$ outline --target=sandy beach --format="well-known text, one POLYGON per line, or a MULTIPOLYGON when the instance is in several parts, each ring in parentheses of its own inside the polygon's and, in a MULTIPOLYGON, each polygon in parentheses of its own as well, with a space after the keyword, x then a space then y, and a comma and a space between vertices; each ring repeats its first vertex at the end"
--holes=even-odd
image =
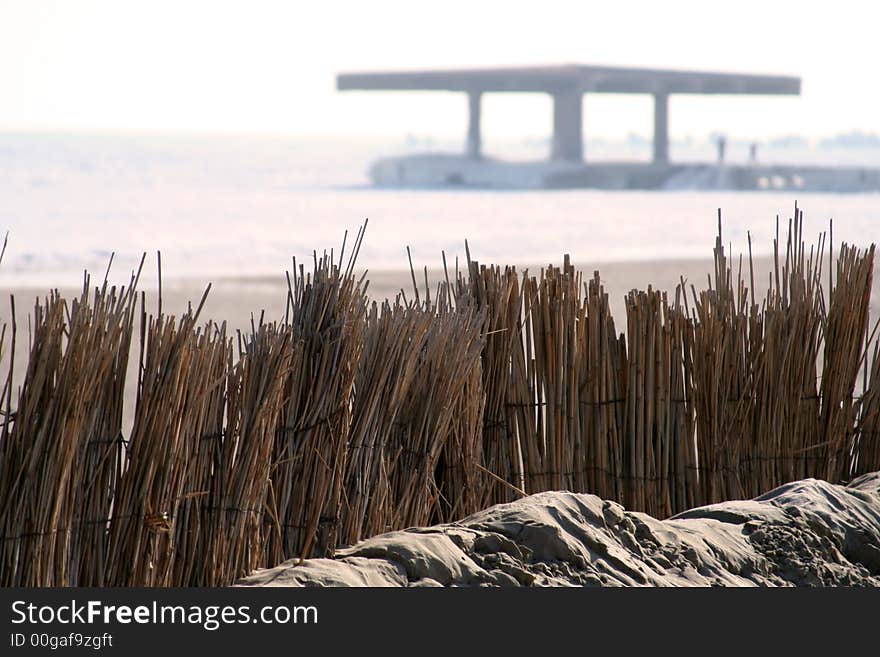
MULTIPOLYGON (((211 281, 192 278, 172 278, 163 283, 162 299, 164 313, 178 315, 186 311, 189 305, 197 305, 209 283, 211 288, 202 312, 202 321, 226 322, 229 333, 249 331, 252 320, 258 322, 261 314, 269 321, 283 319, 287 300, 287 284, 283 271, 277 276, 233 278, 225 277, 211 281)), ((634 261, 626 262, 581 263, 575 264, 587 280, 597 270, 606 289, 618 332, 626 332, 625 296, 631 290, 652 288, 669 292, 671 299, 682 278, 689 288, 693 284, 698 291, 706 289, 713 265, 711 259, 634 261)), ((6 301, 0 309, 0 320, 9 323, 9 296, 15 296, 17 329, 14 386, 19 386, 24 376, 28 339, 28 317, 33 315, 33 305, 37 297, 45 297, 48 288, 26 287, 0 287, 0 294, 6 301)), ((368 295, 374 300, 393 299, 402 289, 409 299, 413 297, 412 274, 407 270, 367 271, 368 295)), ((133 348, 127 383, 127 398, 124 427, 130 427, 133 415, 137 349, 133 348)), ((754 276, 760 299, 768 284, 768 277, 773 269, 772 257, 754 258, 754 276)), ((158 294, 153 272, 144 272, 142 282, 147 312, 155 313, 158 307, 158 294)), ((871 299, 871 317, 876 318, 880 312, 880 287, 874 286, 871 299)), ((429 269, 427 273, 432 293, 444 275, 442 269, 429 269)), ((79 296, 81 290, 73 288, 60 288, 61 295, 69 299, 79 296)), ((527 269, 534 274, 540 273, 541 264, 518 265, 520 271, 527 269)), ((416 273, 420 294, 424 294, 424 271, 416 273)), ((743 258, 743 277, 748 285, 749 276, 748 259, 743 258)), ((11 360, 8 354, 3 356, 2 370, 4 377, 11 360)), ((822 284, 827 288, 827 260, 822 284)), ((735 255, 733 270, 737 270, 739 256, 735 255)))

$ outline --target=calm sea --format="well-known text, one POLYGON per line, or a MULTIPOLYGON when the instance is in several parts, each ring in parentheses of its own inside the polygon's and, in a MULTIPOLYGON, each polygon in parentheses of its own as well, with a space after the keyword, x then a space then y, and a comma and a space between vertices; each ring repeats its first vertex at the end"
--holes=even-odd
POLYGON ((582 262, 699 258, 711 255, 718 207, 723 210, 725 238, 736 250, 746 250, 746 233, 751 230, 756 253, 769 253, 778 214, 786 222, 797 200, 805 212, 808 237, 818 233, 834 218, 834 238, 864 244, 880 238, 880 195, 687 192, 380 190, 370 188, 365 170, 373 158, 404 149, 407 144, 364 139, 271 137, 216 137, 78 134, 0 134, 0 230, 9 230, 9 246, 1 269, 6 285, 72 285, 81 280, 83 268, 102 275, 111 251, 116 253, 115 275, 122 280, 144 252, 162 251, 164 275, 169 278, 257 277, 279 275, 290 266, 291 257, 310 258, 313 249, 339 248, 345 230, 354 231, 368 217, 369 228, 359 263, 370 270, 407 268, 406 247, 410 245, 416 266, 438 266, 442 250, 451 258, 464 255, 464 239, 477 259, 515 264, 559 261, 563 252, 582 262))

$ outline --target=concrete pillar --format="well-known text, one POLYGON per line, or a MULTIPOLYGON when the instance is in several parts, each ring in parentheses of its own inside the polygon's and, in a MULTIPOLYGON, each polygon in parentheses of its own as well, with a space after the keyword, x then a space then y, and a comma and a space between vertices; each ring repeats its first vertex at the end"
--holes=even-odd
POLYGON ((481 92, 475 91, 468 92, 469 116, 466 151, 469 158, 481 158, 481 92))
POLYGON ((553 135, 552 160, 583 161, 582 106, 583 95, 579 89, 561 91, 553 94, 553 135))
POLYGON ((653 162, 656 164, 667 164, 669 160, 668 104, 669 96, 667 92, 659 92, 654 94, 654 130, 653 153, 653 162))

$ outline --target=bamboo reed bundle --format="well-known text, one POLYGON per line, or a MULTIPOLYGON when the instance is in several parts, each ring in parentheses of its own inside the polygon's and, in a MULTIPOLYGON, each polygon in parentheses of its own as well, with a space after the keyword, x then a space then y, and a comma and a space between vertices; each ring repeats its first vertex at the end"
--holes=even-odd
POLYGON ((586 473, 585 490, 609 499, 623 499, 623 483, 619 475, 623 472, 622 449, 625 417, 627 357, 626 340, 623 334, 617 335, 607 296, 597 270, 585 287, 586 321, 579 388, 581 398, 580 411, 586 473))
POLYGON ((357 372, 352 420, 345 477, 345 505, 339 542, 353 543, 366 536, 385 531, 391 527, 389 478, 387 453, 389 437, 411 390, 432 316, 418 309, 385 302, 381 307, 374 302, 366 318, 363 352, 357 372))
POLYGON ((719 213, 719 230, 714 251, 714 281, 710 277, 708 289, 698 294, 692 285, 694 329, 693 379, 697 445, 699 457, 700 499, 708 503, 740 497, 743 490, 741 457, 750 433, 752 386, 750 364, 748 357, 748 335, 747 290, 739 275, 735 284, 723 246, 719 213))
POLYGON ((784 264, 779 256, 779 237, 774 242, 774 265, 763 313, 752 322, 761 329, 760 343, 755 349, 753 369, 755 394, 751 464, 752 468, 750 493, 774 487, 782 483, 814 474, 816 461, 814 446, 819 443, 819 399, 817 389, 819 374, 817 360, 821 351, 824 304, 821 283, 821 248, 807 256, 803 239, 803 222, 801 213, 797 209, 789 225, 784 264))
POLYGON ((270 484, 273 451, 284 404, 285 386, 291 368, 290 327, 261 322, 246 336, 239 336, 239 357, 237 362, 228 368, 227 399, 227 427, 213 471, 209 508, 211 533, 207 538, 206 564, 204 580, 205 585, 227 585, 247 573, 271 563, 266 561, 266 548, 272 536, 276 542, 281 540, 282 529, 273 500, 270 484))
POLYGON ((861 475, 880 470, 880 342, 875 341, 872 356, 870 360, 870 372, 866 380, 864 393, 859 401, 858 420, 854 453, 854 465, 853 476, 861 475))
POLYGON ((868 337, 868 319, 874 258, 874 245, 865 251, 843 244, 836 259, 836 286, 829 292, 830 300, 824 330, 824 358, 820 394, 821 401, 819 434, 821 442, 819 450, 819 466, 814 475, 833 482, 847 481, 850 477, 857 407, 854 394, 862 362, 866 355, 863 351, 868 337))
POLYGON ((69 586, 99 580, 106 555, 104 532, 112 502, 120 446, 122 396, 132 324, 136 273, 128 289, 104 285, 96 290, 90 303, 89 278, 85 276, 82 295, 69 305, 55 292, 35 306, 30 358, 11 429, 7 420, 0 447, 3 474, 0 492, 0 527, 2 531, 2 581, 4 585, 69 586))
POLYGON ((696 437, 696 403, 694 387, 694 367, 695 325, 689 315, 684 282, 677 287, 674 304, 667 316, 667 321, 669 377, 668 402, 670 406, 669 411, 670 451, 669 460, 671 472, 669 484, 670 513, 678 513, 697 505, 699 486, 699 461, 696 437))
POLYGON ((562 268, 549 267, 541 271, 540 278, 525 277, 523 283, 524 295, 527 300, 526 310, 531 329, 532 367, 528 385, 534 399, 536 439, 530 439, 528 447, 524 450, 527 488, 531 491, 555 489, 583 490, 585 486, 586 468, 581 421, 580 404, 582 352, 586 325, 586 306, 581 295, 582 281, 567 256, 562 268))
POLYGON ((455 398, 449 435, 445 442, 435 474, 436 484, 440 498, 438 512, 429 522, 434 523, 450 522, 481 510, 487 476, 483 469, 483 416, 482 371, 480 361, 471 363, 470 371, 464 374, 464 379, 455 398))
MULTIPOLYGON (((224 520, 221 513, 224 505, 220 498, 227 494, 223 479, 230 467, 224 467, 224 443, 226 435, 227 380, 232 377, 233 357, 224 322, 221 326, 206 325, 203 332, 197 336, 195 347, 200 354, 197 370, 191 372, 193 376, 199 377, 206 389, 206 396, 196 411, 204 415, 199 422, 201 434, 189 436, 193 441, 184 477, 183 489, 173 521, 173 558, 171 580, 175 585, 200 586, 219 584, 227 580, 222 571, 224 552, 216 549, 216 543, 221 541, 217 534, 224 520)), ((237 417, 234 411, 230 417, 237 417)))
POLYGON ((671 360, 673 351, 681 351, 681 345, 673 349, 670 312, 665 294, 649 289, 645 292, 632 291, 627 298, 629 349, 625 439, 623 443, 622 478, 625 485, 623 498, 629 505, 660 517, 672 514, 673 507, 671 492, 674 480, 672 454, 674 449, 672 424, 677 410, 676 401, 672 394, 672 367, 682 365, 671 360))
POLYGON ((175 524, 178 508, 185 500, 187 475, 192 454, 205 432, 208 405, 213 382, 204 385, 212 364, 204 344, 202 329, 197 327, 198 317, 208 293, 209 287, 194 313, 191 309, 178 319, 162 314, 160 298, 158 315, 149 317, 142 308, 142 338, 140 374, 134 424, 128 445, 125 466, 116 489, 112 521, 109 530, 109 549, 114 556, 106 572, 106 584, 118 586, 168 586, 172 584, 175 524))
POLYGON ((2 502, 0 509, 0 523, 3 539, 2 586, 48 586, 65 584, 68 576, 68 562, 63 556, 56 560, 56 549, 66 543, 69 529, 61 515, 69 493, 67 481, 74 457, 75 445, 68 434, 65 441, 57 434, 58 430, 50 412, 58 402, 55 394, 63 353, 65 303, 54 291, 44 301, 35 303, 33 330, 31 335, 30 356, 13 427, 4 437, 3 451, 2 502))
POLYGON ((456 312, 435 313, 429 308, 421 308, 425 337, 422 347, 418 352, 412 382, 389 433, 385 452, 389 489, 389 526, 395 529, 428 523, 433 514, 440 515, 440 487, 434 477, 443 448, 452 438, 454 422, 453 413, 460 408, 461 398, 479 365, 483 344, 479 334, 484 317, 469 307, 456 312))
POLYGON ((524 351, 524 343, 530 342, 524 332, 524 294, 515 267, 482 266, 469 258, 467 277, 459 280, 457 297, 460 305, 468 305, 483 314, 482 334, 485 339, 481 358, 484 402, 483 417, 483 467, 493 475, 486 479, 485 493, 481 506, 509 501, 517 495, 515 489, 524 489, 522 443, 534 444, 529 435, 534 432, 534 423, 532 419, 534 399, 528 384, 528 369, 530 364, 524 351))
POLYGON ((347 268, 343 271, 331 255, 315 258, 313 274, 308 275, 294 263, 293 281, 290 286, 288 314, 291 334, 291 367, 284 393, 286 401, 275 442, 271 475, 272 512, 280 527, 280 535, 268 544, 268 562, 277 563, 287 558, 331 553, 337 541, 351 419, 352 392, 363 345, 362 331, 366 304, 365 290, 351 273, 363 236, 363 228, 357 238, 347 268))
MULTIPOLYGON (((472 362, 469 373, 465 374, 459 391, 455 399, 449 436, 445 442, 435 472, 436 485, 439 497, 437 512, 430 522, 449 522, 481 510, 487 482, 492 476, 483 466, 483 436, 485 399, 483 393, 482 354, 479 359, 472 362)), ((481 311, 476 311, 468 306, 465 292, 457 285, 461 280, 456 264, 455 285, 451 282, 445 257, 443 253, 445 280, 438 285, 434 311, 440 313, 470 314, 473 318, 472 330, 480 331, 485 323, 485 317, 481 311)), ((485 343, 486 336, 479 334, 482 349, 485 343)), ((427 271, 425 274, 427 290, 427 271)))
POLYGON ((454 291, 448 281, 439 286, 435 304, 431 302, 428 286, 423 304, 415 286, 415 302, 406 302, 401 294, 394 303, 373 304, 365 323, 363 352, 357 372, 345 484, 342 542, 349 542, 405 524, 452 519, 456 513, 479 509, 481 492, 476 483, 482 476, 478 471, 482 434, 481 370, 472 347, 469 372, 457 371, 458 359, 448 352, 440 358, 429 356, 436 347, 437 335, 453 338, 459 348, 476 338, 482 321, 467 304, 457 311, 453 304, 454 291), (426 492, 412 495, 425 503, 412 505, 421 511, 396 512, 401 503, 394 497, 411 485, 426 492), (442 409, 440 417, 422 417, 414 428, 412 400, 431 400, 426 409, 442 409), (425 385, 434 386, 439 392, 426 392, 425 385), (406 433, 408 439, 400 441, 401 433, 406 433), (426 377, 432 367, 437 372, 426 377), (423 452, 413 448, 422 444, 423 452), (418 479, 415 484, 406 477, 418 479))
MULTIPOLYGON (((36 580, 46 585, 64 582, 68 575, 66 559, 62 556, 70 527, 65 521, 67 499, 69 494, 68 481, 75 456, 76 445, 71 434, 61 433, 67 420, 64 416, 75 409, 76 401, 64 402, 64 392, 58 390, 61 378, 63 353, 62 316, 66 303, 56 295, 46 305, 45 324, 35 309, 35 344, 40 353, 34 360, 38 364, 33 376, 37 395, 18 408, 15 430, 20 430, 22 440, 35 440, 30 452, 31 459, 27 471, 22 473, 23 484, 32 486, 39 482, 40 489, 32 495, 21 493, 21 499, 29 503, 33 524, 28 523, 32 542, 37 544, 31 567, 36 568, 36 580), (46 330, 45 342, 36 337, 37 324, 46 330), (62 407, 58 424, 53 421, 53 407, 62 407), (60 558, 54 562, 56 550, 60 558)), ((72 351, 74 360, 78 360, 72 351)))
POLYGON ((107 290, 106 280, 101 290, 95 290, 91 310, 80 305, 72 309, 72 317, 78 312, 91 312, 83 318, 99 336, 87 347, 98 373, 93 382, 92 412, 85 445, 81 447, 73 504, 75 533, 72 537, 71 554, 71 580, 81 586, 103 584, 105 566, 111 559, 107 543, 107 529, 122 465, 124 443, 122 429, 124 395, 136 304, 135 294, 140 269, 126 290, 107 290))

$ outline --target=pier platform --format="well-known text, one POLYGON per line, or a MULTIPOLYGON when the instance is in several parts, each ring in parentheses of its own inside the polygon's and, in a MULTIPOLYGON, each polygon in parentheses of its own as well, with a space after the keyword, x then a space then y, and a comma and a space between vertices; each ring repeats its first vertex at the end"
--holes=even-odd
POLYGON ((483 157, 475 158, 464 155, 428 153, 380 159, 371 166, 369 172, 372 183, 378 187, 405 188, 540 189, 592 188, 610 190, 763 190, 771 191, 798 190, 818 192, 880 192, 880 168, 860 167, 754 164, 599 162, 557 160, 516 162, 483 157))

